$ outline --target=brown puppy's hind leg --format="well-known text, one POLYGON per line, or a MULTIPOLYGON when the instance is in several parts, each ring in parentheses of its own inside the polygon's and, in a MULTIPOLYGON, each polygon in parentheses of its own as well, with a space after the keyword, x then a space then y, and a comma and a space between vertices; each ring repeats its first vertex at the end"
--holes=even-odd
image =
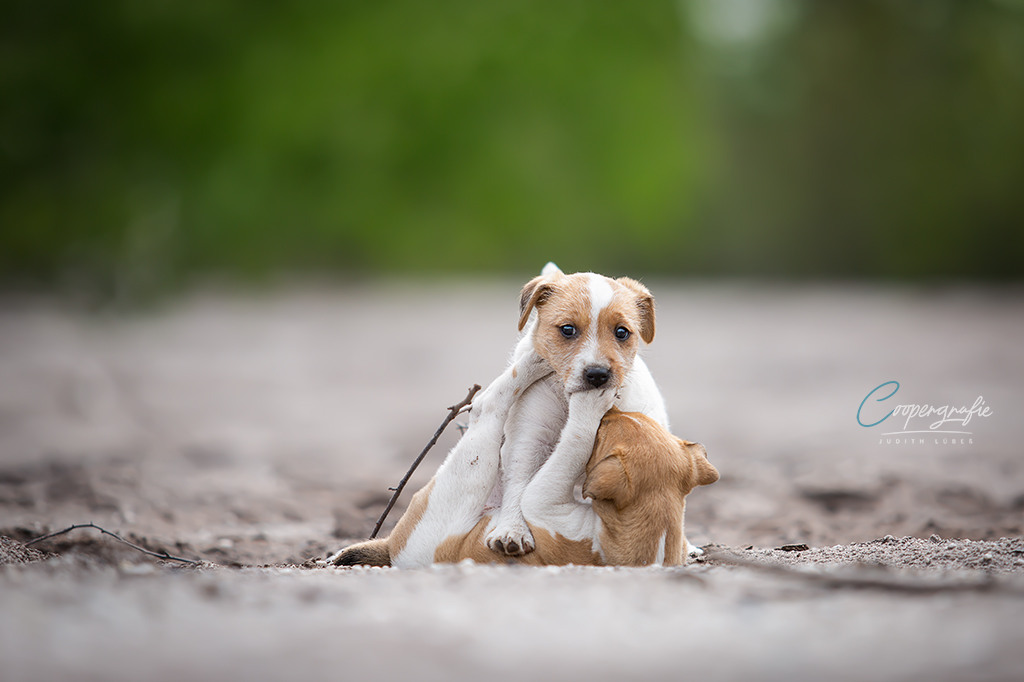
POLYGON ((328 560, 329 564, 340 566, 368 565, 373 566, 391 566, 391 558, 386 539, 375 539, 349 546, 339 552, 328 560))

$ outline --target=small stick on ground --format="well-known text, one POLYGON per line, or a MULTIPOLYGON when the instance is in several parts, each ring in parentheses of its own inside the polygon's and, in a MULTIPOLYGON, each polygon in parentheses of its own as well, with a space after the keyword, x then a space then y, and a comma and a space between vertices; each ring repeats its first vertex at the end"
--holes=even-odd
POLYGON ((26 547, 45 540, 68 533, 76 529, 85 528, 92 528, 98 530, 102 533, 110 536, 134 549, 150 556, 165 560, 181 562, 193 565, 200 565, 201 562, 187 559, 170 555, 166 551, 162 552, 156 552, 146 549, 131 542, 123 538, 118 535, 90 522, 86 524, 76 524, 62 530, 51 533, 32 540, 24 544, 26 547))
POLYGON ((452 421, 459 415, 461 411, 471 403, 474 396, 482 387, 475 383, 463 401, 448 408, 449 413, 420 454, 415 460, 397 487, 391 488, 394 492, 387 506, 378 520, 374 529, 369 538, 374 539, 411 476, 448 425, 452 421))

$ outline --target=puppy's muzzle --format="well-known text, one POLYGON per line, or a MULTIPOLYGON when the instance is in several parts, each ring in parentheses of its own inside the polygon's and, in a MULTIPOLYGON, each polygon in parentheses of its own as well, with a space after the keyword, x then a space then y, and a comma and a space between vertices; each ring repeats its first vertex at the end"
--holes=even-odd
POLYGON ((599 388, 608 382, 611 377, 611 373, 609 369, 599 366, 589 366, 584 371, 584 377, 588 384, 595 388, 599 388))

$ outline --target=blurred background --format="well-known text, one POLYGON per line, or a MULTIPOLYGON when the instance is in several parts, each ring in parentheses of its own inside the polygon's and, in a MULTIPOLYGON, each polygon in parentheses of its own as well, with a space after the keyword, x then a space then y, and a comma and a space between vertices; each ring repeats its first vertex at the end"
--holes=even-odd
MULTIPOLYGON (((913 567, 950 580, 980 576, 957 594, 868 596, 791 582, 764 589, 738 571, 681 576, 510 574, 425 573, 317 584, 240 571, 182 573, 152 567, 151 558, 84 529, 33 546, 62 554, 63 567, 116 566, 119 575, 64 581, 56 567, 31 574, 0 564, 0 678, 22 679, 157 679, 233 679, 254 668, 259 679, 323 678, 394 649, 427 680, 439 661, 493 660, 487 680, 508 676, 507 643, 542 671, 548 651, 571 651, 602 680, 627 661, 676 671, 681 651, 722 677, 722 660, 757 661, 758 672, 859 671, 868 659, 875 679, 1013 679, 1021 657, 1019 607, 1002 576, 1023 569, 1024 501, 1024 0, 580 0, 495 2, 459 0, 18 0, 0 3, 0 540, 0 550, 88 520, 152 550, 229 566, 298 564, 369 536, 396 484, 454 402, 501 372, 516 341, 519 289, 546 264, 642 279, 658 299, 657 338, 644 355, 666 400, 673 434, 704 443, 722 478, 686 501, 688 540, 738 548, 867 543, 886 536, 997 541, 978 553, 957 542, 863 545, 874 569, 913 567), (970 406, 981 396, 993 413, 961 427, 967 434, 892 435, 903 423, 861 427, 856 414, 873 387, 900 383, 900 405, 970 406), (753 642, 752 656, 736 656, 736 639, 753 642)), ((387 534, 460 436, 453 424, 420 466, 381 531, 387 534)))
POLYGON ((38 0, 5 5, 0 33, 0 282, 5 288, 88 292, 102 302, 142 300, 209 277, 254 283, 292 275, 356 278, 381 274, 490 273, 527 277, 552 258, 567 271, 591 269, 613 275, 934 280, 1015 280, 1024 274, 1024 6, 1021 0, 863 0, 825 3, 794 0, 687 0, 642 2, 330 2, 38 0))

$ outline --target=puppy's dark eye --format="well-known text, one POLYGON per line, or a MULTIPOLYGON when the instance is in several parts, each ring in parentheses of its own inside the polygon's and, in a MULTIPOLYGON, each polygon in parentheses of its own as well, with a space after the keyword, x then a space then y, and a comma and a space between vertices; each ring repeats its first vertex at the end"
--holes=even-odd
POLYGON ((576 336, 577 332, 575 326, 571 325, 564 325, 560 327, 561 334, 566 338, 572 338, 576 336))
POLYGON ((616 328, 615 333, 615 337, 620 341, 624 341, 628 339, 630 335, 630 331, 624 327, 621 326, 616 328))

